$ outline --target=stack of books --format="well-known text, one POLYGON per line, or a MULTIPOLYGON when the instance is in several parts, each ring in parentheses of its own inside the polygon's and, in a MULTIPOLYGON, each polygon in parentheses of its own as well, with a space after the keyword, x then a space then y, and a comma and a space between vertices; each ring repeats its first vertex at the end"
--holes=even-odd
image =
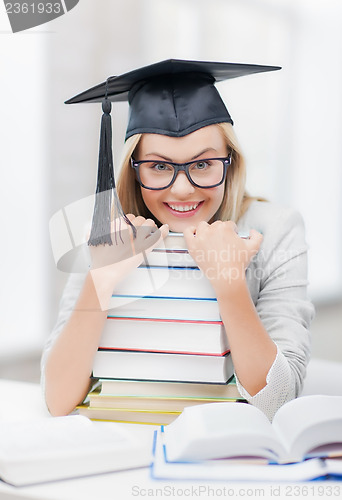
POLYGON ((186 407, 208 403, 219 402, 229 402, 244 401, 239 394, 234 379, 225 384, 217 384, 173 382, 130 380, 108 379, 100 379, 100 385, 88 394, 88 403, 79 406, 79 413, 93 420, 109 420, 113 421, 165 425, 171 423, 186 407))
POLYGON ((220 317, 218 304, 210 282, 196 265, 187 251, 182 233, 173 233, 165 240, 165 247, 155 249, 146 256, 144 264, 131 272, 115 291, 103 333, 93 366, 93 376, 101 380, 101 385, 88 395, 88 402, 79 407, 79 412, 93 419, 167 424, 173 421, 185 407, 208 402, 242 400, 233 377, 234 369, 223 324, 220 317))

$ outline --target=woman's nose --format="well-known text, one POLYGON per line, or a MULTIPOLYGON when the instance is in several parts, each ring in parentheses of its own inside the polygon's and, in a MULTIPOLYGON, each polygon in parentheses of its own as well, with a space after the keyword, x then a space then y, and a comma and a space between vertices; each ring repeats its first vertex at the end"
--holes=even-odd
POLYGON ((185 173, 186 172, 178 172, 178 174, 175 180, 170 189, 173 194, 180 196, 187 196, 195 191, 195 186, 192 185, 188 179, 185 173))

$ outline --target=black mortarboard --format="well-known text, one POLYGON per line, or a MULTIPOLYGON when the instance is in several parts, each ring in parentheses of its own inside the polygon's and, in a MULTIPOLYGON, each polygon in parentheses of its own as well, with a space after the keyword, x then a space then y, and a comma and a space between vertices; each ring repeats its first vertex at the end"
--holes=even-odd
POLYGON ((67 104, 91 102, 102 102, 103 114, 102 118, 97 188, 96 192, 99 199, 95 204, 92 230, 89 245, 111 244, 110 229, 110 211, 112 198, 104 196, 104 192, 111 193, 114 189, 114 202, 119 215, 125 217, 115 191, 111 142, 110 102, 128 101, 130 105, 130 115, 125 139, 136 133, 155 133, 177 137, 183 136, 205 126, 217 123, 227 122, 233 124, 231 117, 215 86, 216 82, 256 73, 278 70, 279 66, 266 66, 246 64, 176 60, 171 59, 154 64, 117 76, 110 77, 104 82, 66 101, 67 104))

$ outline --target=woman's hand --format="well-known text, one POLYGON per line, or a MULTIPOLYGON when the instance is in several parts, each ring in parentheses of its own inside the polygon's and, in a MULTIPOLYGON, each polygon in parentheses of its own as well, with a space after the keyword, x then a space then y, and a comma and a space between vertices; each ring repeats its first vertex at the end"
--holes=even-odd
POLYGON ((112 222, 112 231, 111 236, 113 244, 109 245, 89 246, 92 264, 90 272, 96 289, 101 307, 103 310, 108 308, 109 299, 116 285, 131 271, 143 263, 145 254, 150 252, 168 233, 168 226, 164 225, 158 228, 152 219, 146 219, 141 216, 136 217, 132 214, 126 215, 136 229, 136 236, 134 239, 132 228, 121 219, 112 222))
POLYGON ((227 293, 227 286, 233 289, 238 284, 245 280, 245 272, 254 255, 258 252, 262 241, 262 235, 254 230, 250 230, 250 235, 248 239, 239 237, 236 224, 231 221, 217 221, 212 224, 202 221, 197 227, 193 226, 188 227, 184 232, 184 237, 190 254, 199 267, 210 281, 218 296, 223 289, 227 293))

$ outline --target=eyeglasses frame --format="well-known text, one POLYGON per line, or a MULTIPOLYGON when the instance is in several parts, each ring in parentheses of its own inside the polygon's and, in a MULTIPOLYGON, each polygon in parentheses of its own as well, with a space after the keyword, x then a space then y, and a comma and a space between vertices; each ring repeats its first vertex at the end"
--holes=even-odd
POLYGON ((188 162, 181 164, 171 162, 167 161, 159 161, 164 164, 172 166, 174 169, 174 173, 172 178, 169 184, 163 187, 155 188, 149 187, 143 184, 140 177, 139 168, 140 165, 146 163, 153 163, 153 160, 147 160, 137 161, 131 156, 131 167, 135 170, 137 179, 141 187, 151 190, 161 190, 169 188, 175 181, 177 176, 180 171, 184 171, 190 183, 196 187, 203 189, 207 189, 216 187, 222 184, 226 178, 227 170, 228 166, 230 166, 232 162, 232 152, 225 158, 205 158, 188 162), (201 186, 195 183, 191 178, 189 172, 189 168, 192 164, 203 161, 208 161, 210 160, 220 160, 223 164, 223 173, 222 178, 220 182, 213 185, 207 186, 201 186))

